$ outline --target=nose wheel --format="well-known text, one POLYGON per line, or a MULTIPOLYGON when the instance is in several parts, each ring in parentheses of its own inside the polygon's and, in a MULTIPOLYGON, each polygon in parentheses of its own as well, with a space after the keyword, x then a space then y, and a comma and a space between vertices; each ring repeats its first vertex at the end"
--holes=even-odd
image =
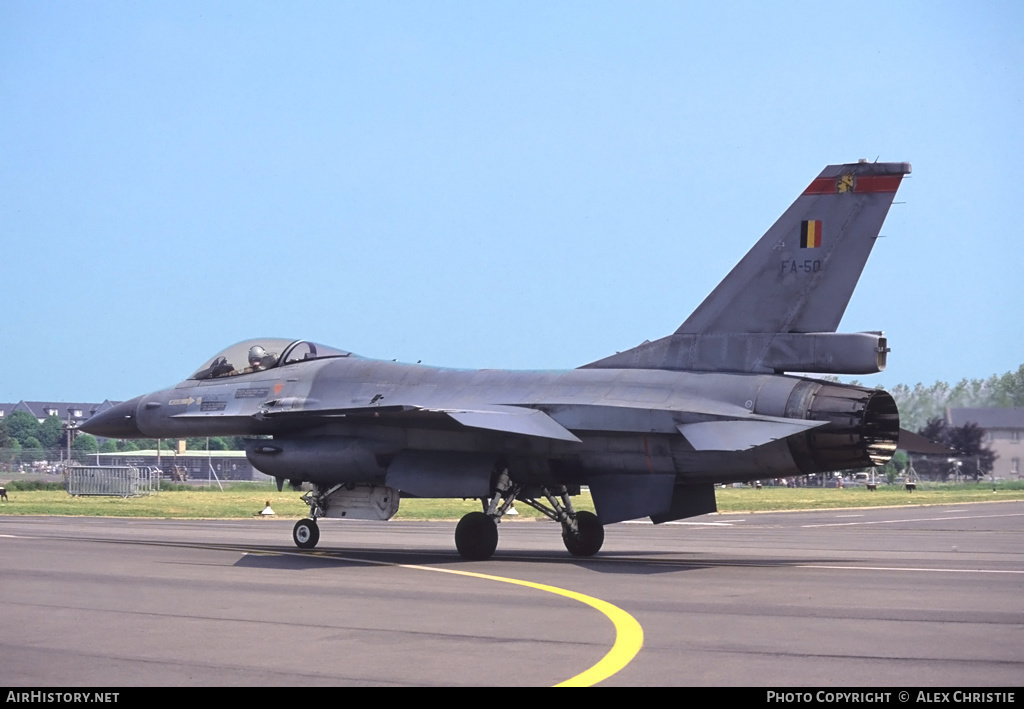
POLYGON ((320 535, 319 527, 314 519, 305 519, 298 521, 293 529, 293 539, 297 547, 304 549, 312 549, 317 545, 320 535))

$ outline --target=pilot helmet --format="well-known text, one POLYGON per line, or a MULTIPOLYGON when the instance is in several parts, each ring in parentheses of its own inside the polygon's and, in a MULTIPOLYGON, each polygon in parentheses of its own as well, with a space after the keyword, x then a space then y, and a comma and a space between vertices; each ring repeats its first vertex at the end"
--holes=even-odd
POLYGON ((257 345, 250 348, 248 358, 250 366, 259 366, 263 361, 266 356, 266 352, 262 346, 257 345))

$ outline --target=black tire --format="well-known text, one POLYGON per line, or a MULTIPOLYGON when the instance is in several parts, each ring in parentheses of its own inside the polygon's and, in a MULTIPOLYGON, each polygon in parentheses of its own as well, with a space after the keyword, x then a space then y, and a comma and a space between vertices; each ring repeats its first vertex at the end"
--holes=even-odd
POLYGON ((482 512, 472 512, 465 515, 458 523, 455 534, 455 541, 458 552, 465 559, 469 561, 482 561, 490 558, 496 549, 498 541, 497 525, 494 519, 482 512))
POLYGON ((576 512, 578 531, 576 535, 563 527, 563 541, 567 550, 574 556, 593 556, 601 549, 604 539, 604 532, 603 525, 595 514, 585 511, 576 512))
POLYGON ((315 520, 311 519, 304 519, 297 522, 293 530, 293 540, 298 547, 304 549, 311 549, 315 547, 319 540, 320 534, 318 526, 315 520))

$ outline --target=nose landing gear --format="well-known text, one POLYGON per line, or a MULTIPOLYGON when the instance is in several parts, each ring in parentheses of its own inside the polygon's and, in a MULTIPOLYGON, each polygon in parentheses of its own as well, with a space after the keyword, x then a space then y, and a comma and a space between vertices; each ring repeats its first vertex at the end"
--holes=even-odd
POLYGON ((311 549, 315 547, 319 541, 320 533, 318 525, 315 519, 304 519, 297 522, 293 529, 293 539, 297 547, 304 549, 311 549))

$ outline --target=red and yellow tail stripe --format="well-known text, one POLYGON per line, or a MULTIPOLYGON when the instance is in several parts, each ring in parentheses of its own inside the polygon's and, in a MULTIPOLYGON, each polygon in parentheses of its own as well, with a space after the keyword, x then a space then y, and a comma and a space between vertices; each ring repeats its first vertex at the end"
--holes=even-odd
POLYGON ((900 185, 903 174, 889 175, 872 175, 856 176, 851 172, 838 177, 820 177, 813 180, 803 194, 808 195, 817 195, 843 193, 895 193, 900 185))

